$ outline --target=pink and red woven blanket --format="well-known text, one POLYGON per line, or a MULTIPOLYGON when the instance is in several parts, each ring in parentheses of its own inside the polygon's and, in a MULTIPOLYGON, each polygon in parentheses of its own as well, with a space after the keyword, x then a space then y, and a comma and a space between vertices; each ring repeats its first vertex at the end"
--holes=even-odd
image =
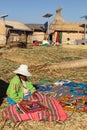
POLYGON ((56 99, 48 96, 39 92, 37 94, 36 92, 36 97, 34 96, 29 97, 28 100, 26 100, 20 103, 21 104, 12 105, 5 109, 5 111, 4 109, 2 114, 5 121, 6 120, 13 120, 15 122, 19 121, 20 122, 26 120, 35 120, 39 121, 40 120, 51 121, 49 122, 54 121, 61 120, 63 121, 67 119, 68 117, 68 116, 64 111, 62 107, 56 99))

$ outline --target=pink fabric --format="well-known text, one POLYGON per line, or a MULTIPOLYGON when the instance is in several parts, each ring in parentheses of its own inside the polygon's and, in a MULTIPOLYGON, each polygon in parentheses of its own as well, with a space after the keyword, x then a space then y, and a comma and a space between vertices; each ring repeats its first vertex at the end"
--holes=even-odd
POLYGON ((63 121, 67 119, 68 117, 68 116, 64 111, 62 107, 56 99, 49 97, 41 93, 37 93, 36 96, 37 97, 32 96, 28 98, 27 102, 39 101, 42 105, 47 107, 47 109, 33 112, 30 112, 21 114, 20 115, 16 109, 16 105, 12 105, 8 108, 3 111, 3 116, 4 120, 8 120, 9 119, 14 121, 18 121, 31 120, 39 120, 37 121, 42 120, 47 120, 51 122, 52 121, 57 120, 61 120, 63 121))

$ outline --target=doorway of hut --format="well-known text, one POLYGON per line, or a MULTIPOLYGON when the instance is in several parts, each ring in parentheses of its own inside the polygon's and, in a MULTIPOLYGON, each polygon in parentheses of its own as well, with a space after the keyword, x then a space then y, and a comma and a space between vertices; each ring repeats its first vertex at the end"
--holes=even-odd
POLYGON ((56 38, 56 42, 60 44, 62 44, 62 32, 57 32, 56 38))
POLYGON ((49 37, 50 44, 52 44, 52 34, 50 34, 49 37))

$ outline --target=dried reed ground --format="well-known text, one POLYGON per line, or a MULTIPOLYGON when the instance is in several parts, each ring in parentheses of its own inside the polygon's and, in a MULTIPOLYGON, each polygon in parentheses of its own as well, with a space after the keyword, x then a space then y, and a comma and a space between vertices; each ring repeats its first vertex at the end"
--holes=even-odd
MULTIPOLYGON (((4 81, 9 83, 10 79, 14 76, 13 75, 12 71, 15 69, 22 63, 28 64, 29 68, 33 75, 29 80, 31 80, 33 84, 34 83, 38 82, 41 79, 49 79, 53 82, 56 78, 57 79, 71 80, 76 82, 87 83, 87 46, 85 45, 67 45, 67 46, 47 47, 29 47, 26 49, 17 48, 3 49, 0 50, 0 79, 4 81)), ((68 111, 67 113, 70 115, 71 115, 69 119, 64 122, 50 122, 52 123, 47 122, 39 121, 41 122, 29 121, 25 122, 15 129, 20 130, 53 130, 51 129, 58 130, 86 130, 87 128, 87 113, 81 113, 83 112, 77 113, 79 112, 72 112, 74 113, 68 111)), ((2 112, 2 110, 8 106, 6 99, 6 97, 0 107, 0 111, 2 112)), ((4 129, 11 130, 12 130, 13 123, 10 121, 9 121, 4 129)), ((0 115, 0 129, 3 124, 3 120, 0 115)), ((1 116, 1 112, 0 114, 1 116)))

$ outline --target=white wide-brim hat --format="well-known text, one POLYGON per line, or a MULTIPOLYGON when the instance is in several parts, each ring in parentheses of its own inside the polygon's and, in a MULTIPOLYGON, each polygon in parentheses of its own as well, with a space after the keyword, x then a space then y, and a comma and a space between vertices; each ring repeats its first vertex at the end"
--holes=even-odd
POLYGON ((19 68, 14 71, 12 71, 16 74, 20 74, 24 76, 32 76, 32 75, 28 70, 28 66, 24 64, 22 64, 18 67, 19 68))

